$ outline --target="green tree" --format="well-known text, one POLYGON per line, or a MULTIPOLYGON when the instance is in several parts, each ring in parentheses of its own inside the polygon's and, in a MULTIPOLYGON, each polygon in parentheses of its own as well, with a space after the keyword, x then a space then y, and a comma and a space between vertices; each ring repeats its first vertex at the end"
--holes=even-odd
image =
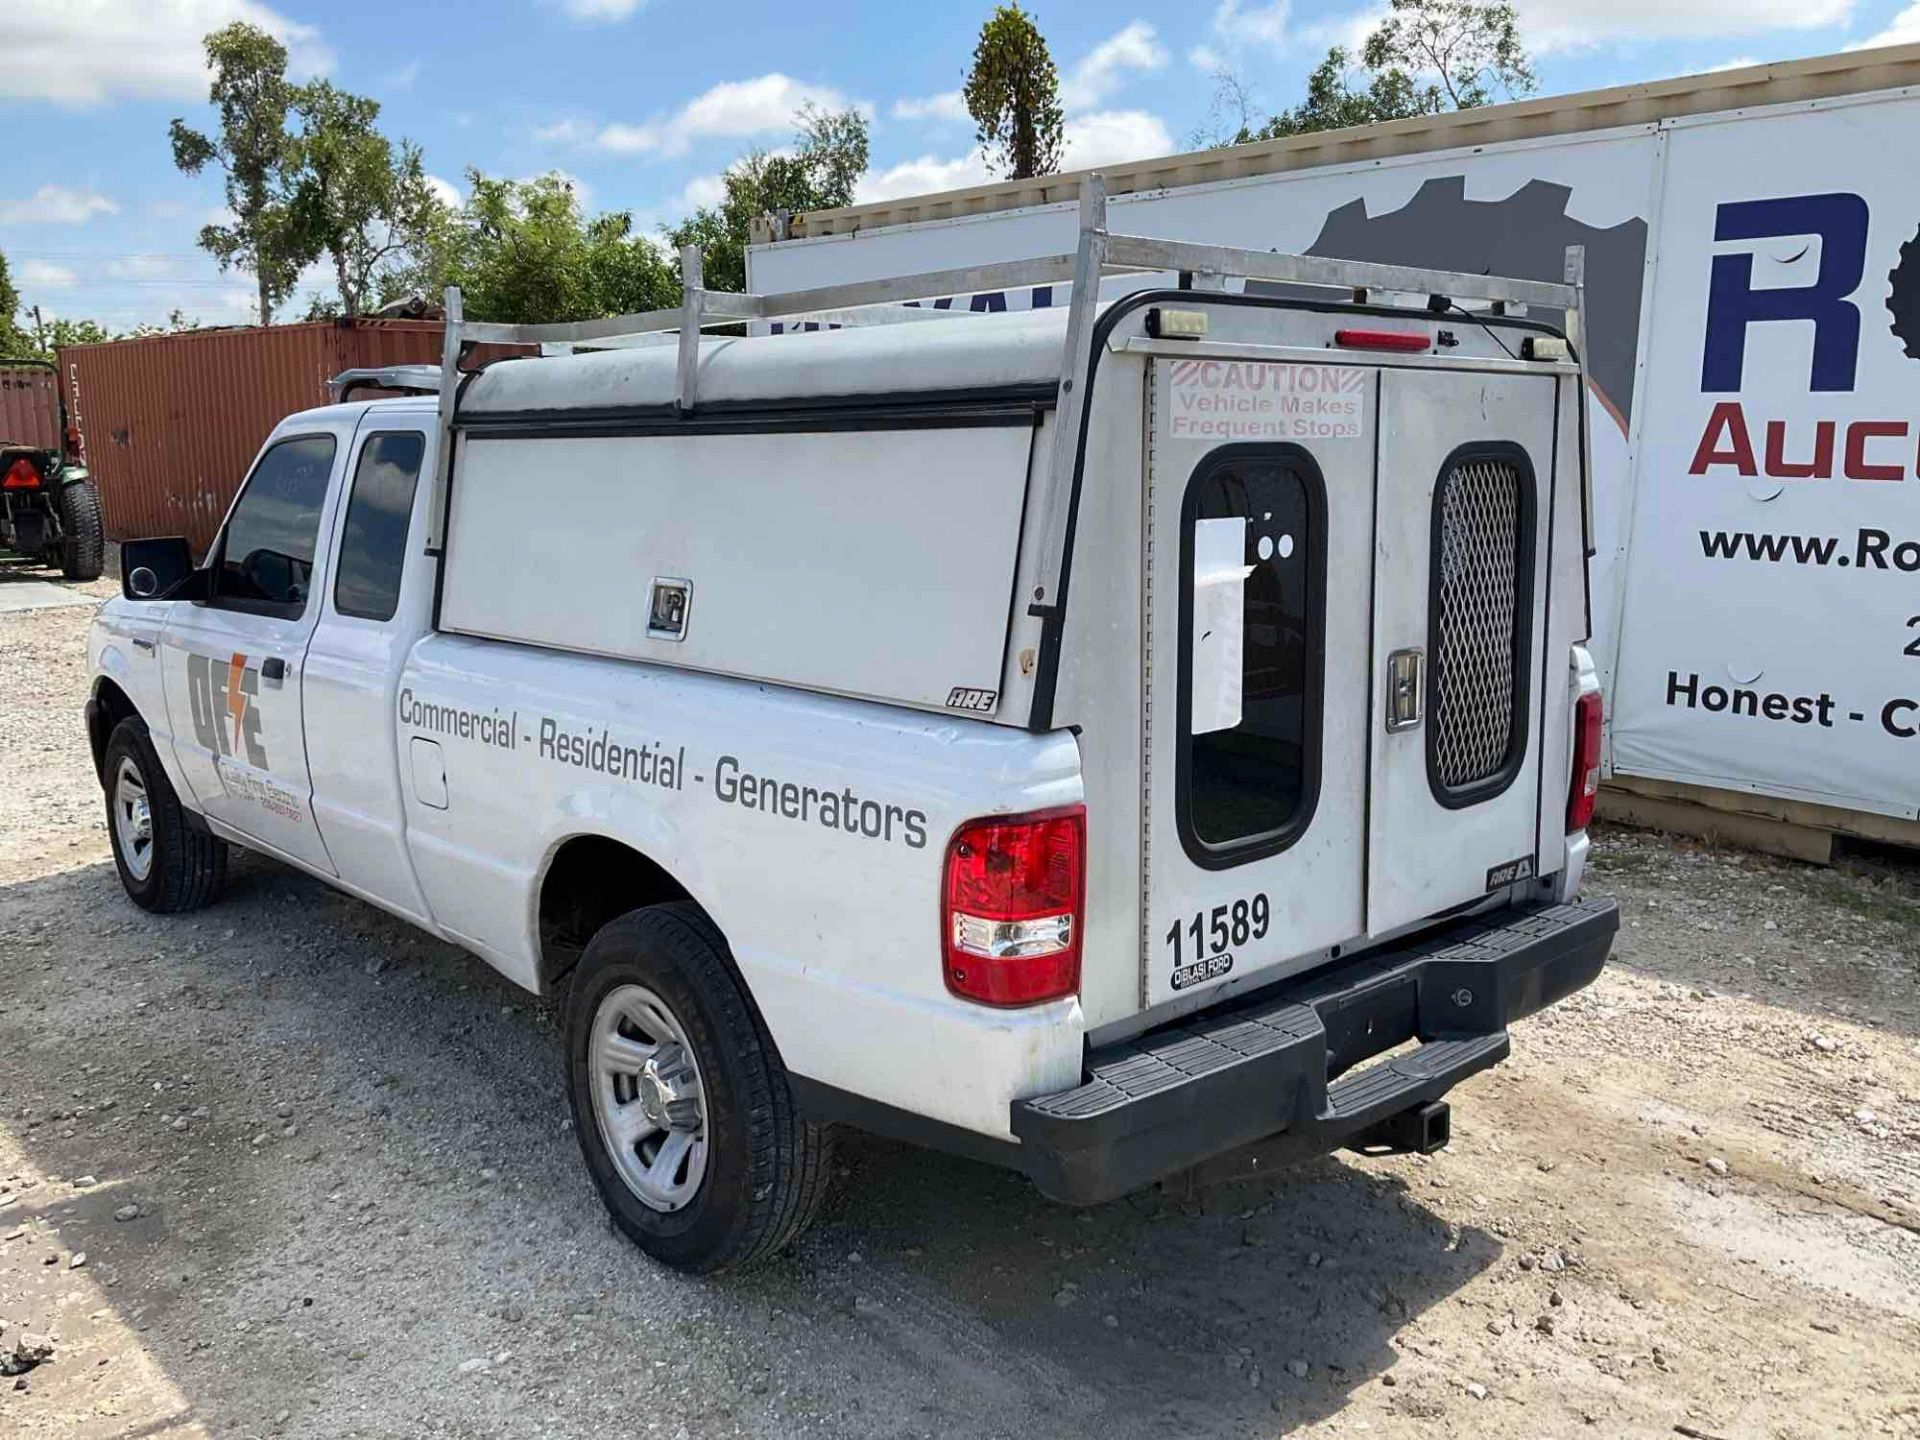
POLYGON ((285 166, 289 221, 302 259, 327 256, 333 265, 339 312, 350 317, 362 314, 380 290, 384 272, 402 269, 411 255, 430 244, 442 225, 444 206, 427 181, 420 148, 402 139, 397 146, 377 130, 378 103, 319 81, 295 90, 291 106, 301 125, 289 143, 285 166))
POLYGON ((0 358, 21 358, 31 353, 35 347, 32 339, 17 323, 21 303, 19 293, 11 277, 8 263, 4 254, 0 252, 0 358))
POLYGON ((869 122, 859 110, 851 108, 830 112, 808 105, 796 114, 795 148, 789 155, 754 150, 730 166, 723 176, 724 194, 716 205, 699 207, 694 215, 665 231, 674 248, 696 243, 701 247, 705 284, 712 289, 745 290, 745 255, 754 218, 780 210, 799 211, 832 208, 851 203, 858 181, 867 169, 869 156, 869 122))
POLYGON ((1057 68, 1032 17, 1015 4, 998 6, 981 30, 963 93, 968 111, 977 124, 977 137, 990 165, 1007 178, 1020 179, 1058 172, 1064 148, 1063 111, 1059 100, 1057 68))
POLYGON ((1511 2, 1476 4, 1468 0, 1390 0, 1390 12, 1364 40, 1358 61, 1343 47, 1333 46, 1308 78, 1306 96, 1300 104, 1253 123, 1242 83, 1228 71, 1216 75, 1215 114, 1239 106, 1242 122, 1231 138, 1216 137, 1214 143, 1242 143, 1473 108, 1489 103, 1497 93, 1512 96, 1530 94, 1538 87, 1511 2))
POLYGON ((678 303, 680 292, 676 271, 654 242, 634 232, 630 213, 609 212, 585 219, 572 185, 557 173, 524 181, 494 178, 470 170, 470 197, 460 211, 447 213, 425 241, 417 264, 387 277, 394 294, 417 290, 435 298, 447 283, 461 286, 465 312, 473 318, 512 323, 552 323, 669 307, 678 303))
POLYGON ((296 90, 286 79, 287 50, 277 39, 253 25, 237 21, 207 35, 204 44, 213 77, 209 97, 219 116, 218 134, 210 137, 175 117, 169 130, 175 166, 192 175, 215 163, 225 172, 226 201, 235 219, 229 224, 209 224, 201 230, 198 242, 226 268, 251 270, 256 277, 260 324, 270 324, 275 307, 293 290, 303 260, 303 239, 291 221, 282 183, 291 139, 286 126, 296 90))

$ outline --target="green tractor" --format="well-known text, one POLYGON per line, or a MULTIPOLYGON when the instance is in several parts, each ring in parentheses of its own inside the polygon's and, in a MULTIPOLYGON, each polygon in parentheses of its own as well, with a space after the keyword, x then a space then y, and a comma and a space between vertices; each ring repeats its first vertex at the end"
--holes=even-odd
POLYGON ((0 550, 10 550, 42 564, 58 568, 67 580, 90 581, 99 578, 104 564, 103 528, 98 493, 78 455, 70 455, 67 418, 55 368, 45 361, 0 359, 0 550))

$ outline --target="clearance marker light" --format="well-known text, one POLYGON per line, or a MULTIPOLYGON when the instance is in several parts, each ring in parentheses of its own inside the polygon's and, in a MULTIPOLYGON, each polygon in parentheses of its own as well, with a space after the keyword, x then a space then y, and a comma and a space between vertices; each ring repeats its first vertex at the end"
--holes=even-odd
POLYGON ((1200 339, 1208 333, 1208 317, 1205 312, 1179 309, 1155 308, 1147 313, 1147 330, 1150 337, 1165 339, 1200 339))

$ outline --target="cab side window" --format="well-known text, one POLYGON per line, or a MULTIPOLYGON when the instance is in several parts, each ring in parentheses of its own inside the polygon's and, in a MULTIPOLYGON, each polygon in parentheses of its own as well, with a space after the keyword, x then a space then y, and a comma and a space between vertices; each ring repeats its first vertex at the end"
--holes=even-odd
POLYGON ((222 543, 214 587, 214 602, 292 619, 303 615, 310 587, 318 530, 336 446, 331 434, 291 438, 270 448, 261 458, 230 515, 222 543))
POLYGON ((392 618, 397 608, 414 497, 425 448, 425 436, 417 431, 373 435, 362 446, 343 529, 334 596, 334 608, 343 615, 384 622, 392 618))

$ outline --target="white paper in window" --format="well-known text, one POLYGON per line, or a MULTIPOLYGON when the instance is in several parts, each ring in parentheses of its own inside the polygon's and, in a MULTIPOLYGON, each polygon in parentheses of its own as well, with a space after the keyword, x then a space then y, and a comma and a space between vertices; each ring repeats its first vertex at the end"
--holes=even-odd
POLYGON ((1193 593, 1191 649, 1191 735, 1235 729, 1242 720, 1243 689, 1244 584, 1253 567, 1245 564, 1246 517, 1196 520, 1193 539, 1193 593))

